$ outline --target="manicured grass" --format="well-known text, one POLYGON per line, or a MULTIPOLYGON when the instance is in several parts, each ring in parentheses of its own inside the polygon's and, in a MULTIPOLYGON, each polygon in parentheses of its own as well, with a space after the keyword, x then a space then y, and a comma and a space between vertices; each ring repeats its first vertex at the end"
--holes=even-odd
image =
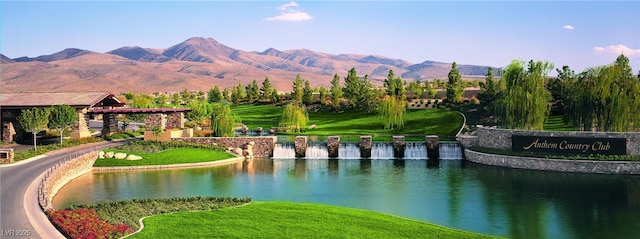
POLYGON ((91 137, 80 139, 63 140, 62 145, 55 143, 47 145, 37 145, 37 151, 32 149, 19 151, 15 151, 14 158, 15 162, 23 160, 40 155, 45 154, 49 152, 66 148, 73 147, 86 144, 104 141, 102 139, 91 137))
POLYGON ((283 107, 276 106, 272 105, 256 105, 242 104, 244 105, 232 106, 232 113, 243 123, 248 126, 250 130, 254 130, 258 127, 262 127, 265 131, 273 127, 277 127, 283 110, 283 107))
POLYGON ((561 115, 553 115, 555 116, 550 116, 545 122, 543 127, 545 131, 577 131, 579 130, 570 123, 565 123, 563 117, 565 116, 561 115))
POLYGON ((113 151, 114 152, 121 152, 142 156, 143 159, 139 160, 109 159, 97 159, 94 165, 95 167, 116 166, 132 166, 155 165, 163 165, 189 163, 208 162, 236 157, 230 153, 208 149, 184 148, 177 148, 155 153, 134 152, 119 150, 105 150, 105 152, 113 151))
POLYGON ((315 204, 303 204, 283 202, 254 202, 245 206, 218 210, 194 212, 182 212, 149 217, 144 220, 145 228, 139 233, 133 235, 129 238, 492 238, 489 236, 462 231, 423 222, 411 220, 385 214, 362 210, 315 204))
MULTIPOLYGON (((383 124, 378 114, 374 113, 370 114, 362 111, 343 111, 339 112, 331 111, 327 111, 309 112, 309 121, 307 125, 316 125, 317 129, 309 129, 299 133, 292 133, 298 135, 372 135, 377 136, 397 134, 401 134, 455 136, 461 126, 463 121, 462 117, 457 112, 438 109, 407 109, 405 120, 405 128, 398 130, 394 130, 384 129, 383 124)), ((282 111, 282 107, 267 105, 241 105, 232 107, 232 111, 241 118, 242 122, 252 129, 259 126, 266 130, 272 127, 277 127, 282 111)))

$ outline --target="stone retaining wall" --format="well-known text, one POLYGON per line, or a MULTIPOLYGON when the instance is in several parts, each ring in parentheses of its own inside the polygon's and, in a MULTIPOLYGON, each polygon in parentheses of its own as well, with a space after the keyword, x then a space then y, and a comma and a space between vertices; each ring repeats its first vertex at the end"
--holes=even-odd
POLYGON ((172 141, 185 142, 201 144, 215 144, 223 146, 229 148, 229 147, 238 148, 242 146, 251 142, 255 142, 255 145, 253 147, 253 155, 256 157, 273 157, 273 150, 275 146, 277 139, 275 136, 261 136, 259 137, 191 137, 173 138, 172 141))
POLYGON ((630 161, 600 161, 578 160, 571 160, 536 158, 488 154, 477 152, 467 149, 464 151, 466 160, 476 163, 488 165, 524 169, 550 171, 586 173, 613 174, 617 174, 640 175, 640 162, 630 161))
POLYGON ((640 132, 596 132, 580 131, 562 132, 540 131, 514 130, 479 127, 477 130, 477 146, 487 148, 511 150, 511 135, 535 136, 558 137, 586 137, 609 138, 627 138, 627 155, 640 155, 640 132))
POLYGON ((98 156, 98 151, 91 151, 86 153, 74 155, 67 160, 59 162, 47 171, 44 176, 43 180, 40 184, 38 191, 38 198, 40 206, 45 210, 52 209, 52 199, 62 187, 72 180, 86 173, 91 172, 94 163, 98 156))

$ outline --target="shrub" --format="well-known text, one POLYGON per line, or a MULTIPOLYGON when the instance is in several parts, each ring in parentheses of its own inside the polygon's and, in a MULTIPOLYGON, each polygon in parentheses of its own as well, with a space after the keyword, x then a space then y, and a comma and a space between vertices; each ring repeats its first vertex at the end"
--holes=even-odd
POLYGON ((70 210, 56 210, 48 211, 47 213, 51 221, 62 233, 71 238, 119 238, 123 236, 135 232, 132 228, 123 223, 111 224, 101 219, 94 209, 82 208, 70 210))

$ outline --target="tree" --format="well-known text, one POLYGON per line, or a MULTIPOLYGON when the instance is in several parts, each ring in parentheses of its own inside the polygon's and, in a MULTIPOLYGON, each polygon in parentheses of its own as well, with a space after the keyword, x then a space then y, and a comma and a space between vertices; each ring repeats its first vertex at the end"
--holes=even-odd
POLYGON ((340 97, 341 99, 343 93, 339 83, 340 78, 336 72, 331 82, 331 89, 330 89, 332 97, 332 104, 334 108, 336 110, 340 108, 340 97))
POLYGON ((194 95, 190 93, 190 92, 186 87, 181 93, 180 95, 183 102, 188 103, 192 101, 195 97, 194 95))
POLYGON ((319 90, 319 98, 320 102, 323 106, 326 105, 327 90, 322 86, 321 86, 319 90))
POLYGON ((576 83, 577 77, 574 71, 569 68, 569 66, 563 66, 562 70, 556 69, 558 76, 555 78, 551 78, 547 83, 547 88, 550 92, 552 97, 552 112, 555 112, 557 114, 565 114, 566 109, 567 105, 570 100, 571 93, 573 85, 576 83))
POLYGON ((213 103, 221 101, 222 97, 222 95, 218 86, 216 85, 215 87, 209 90, 207 100, 208 98, 208 103, 213 103))
POLYGON ((312 102, 313 104, 313 91, 310 86, 310 82, 307 80, 305 80, 303 91, 303 103, 306 105, 310 105, 312 102))
POLYGON ((486 115, 493 115, 495 111, 494 110, 494 103, 498 100, 499 96, 499 85, 494 79, 493 68, 489 67, 486 75, 485 76, 485 82, 480 84, 480 91, 477 98, 480 100, 480 107, 486 115))
POLYGON ((446 94, 447 100, 451 102, 456 103, 460 102, 462 94, 464 93, 464 83, 461 78, 461 76, 458 69, 457 68, 456 62, 452 62, 452 67, 448 75, 448 83, 446 89, 446 94))
POLYGON ((385 129, 399 129, 404 128, 404 118, 406 110, 406 106, 407 102, 401 98, 389 96, 385 96, 381 103, 379 111, 385 129))
POLYGON ((48 120, 49 116, 49 111, 44 109, 36 108, 30 109, 23 109, 19 117, 19 123, 23 129, 27 132, 31 132, 33 134, 33 138, 34 150, 37 151, 36 140, 36 135, 41 131, 47 129, 48 120))
POLYGON ((180 94, 178 93, 174 93, 172 96, 172 104, 175 105, 180 105, 182 104, 180 94))
POLYGON ((246 92, 248 100, 251 103, 253 103, 258 99, 260 95, 259 88, 255 79, 250 84, 246 86, 246 92))
POLYGON ((211 113, 211 106, 209 103, 198 101, 193 101, 186 105, 191 111, 185 113, 185 117, 189 120, 194 122, 194 128, 197 128, 197 125, 202 123, 202 122, 208 118, 211 113))
POLYGON ((226 88, 225 88, 222 93, 222 98, 227 101, 230 102, 231 100, 231 95, 229 94, 229 90, 226 88))
POLYGON ((423 92, 423 88, 420 80, 416 80, 418 81, 414 81, 410 82, 407 88, 408 91, 413 93, 416 97, 416 98, 420 98, 422 96, 423 92))
POLYGON ((166 95, 161 93, 159 96, 154 99, 156 105, 161 108, 165 107, 167 103, 167 99, 168 100, 166 95))
POLYGON ((383 84, 385 88, 387 94, 391 96, 396 97, 404 96, 405 94, 405 89, 403 85, 402 79, 399 77, 395 78, 393 70, 389 70, 388 77, 384 80, 383 84))
POLYGON ((376 97, 375 93, 372 89, 372 85, 367 76, 363 78, 359 78, 354 67, 348 73, 347 77, 345 77, 345 88, 343 89, 344 95, 349 101, 349 103, 352 107, 364 109, 368 112, 371 112, 375 110, 376 97))
POLYGON ((231 100, 234 105, 238 105, 240 98, 240 93, 238 87, 239 86, 234 86, 232 90, 231 97, 230 95, 231 100))
POLYGON ((288 131, 300 132, 306 125, 309 119, 306 111, 306 107, 302 104, 298 103, 293 103, 286 105, 284 109, 279 123, 279 127, 284 127, 288 131))
POLYGON ((279 101, 279 96, 277 90, 275 90, 275 89, 271 91, 270 101, 273 103, 278 103, 279 101))
POLYGON ((232 114, 230 106, 227 104, 213 104, 211 107, 211 125, 214 136, 221 137, 225 137, 234 135, 234 130, 236 121, 234 115, 232 114))
POLYGON ((548 73, 553 67, 552 63, 544 62, 537 62, 529 61, 527 71, 524 67, 526 63, 522 61, 514 61, 506 68, 501 80, 501 89, 504 93, 499 105, 501 113, 503 117, 503 125, 507 128, 514 129, 537 130, 543 129, 543 125, 549 114, 550 110, 548 104, 551 99, 551 95, 545 87, 548 73))
POLYGON ((640 82, 636 80, 631 71, 628 60, 624 55, 620 55, 613 64, 589 69, 581 73, 573 87, 571 100, 567 111, 571 116, 575 125, 584 130, 616 131, 620 132, 627 131, 636 131, 640 129, 640 90, 640 82))
POLYGON ((435 98, 437 93, 437 92, 431 85, 429 81, 425 81, 424 86, 424 91, 428 92, 428 97, 431 98, 435 98))
POLYGON ((295 102, 299 102, 300 104, 303 100, 303 85, 302 85, 304 81, 301 77, 300 74, 298 74, 293 82, 292 99, 295 102))
POLYGON ((271 96, 271 91, 273 90, 269 79, 268 77, 265 77, 264 81, 262 83, 262 87, 260 88, 261 98, 261 99, 266 100, 270 98, 271 96))
POLYGON ((72 125, 76 121, 77 115, 75 109, 68 105, 53 105, 49 110, 48 128, 53 129, 58 129, 60 136, 60 144, 62 145, 64 129, 72 125))

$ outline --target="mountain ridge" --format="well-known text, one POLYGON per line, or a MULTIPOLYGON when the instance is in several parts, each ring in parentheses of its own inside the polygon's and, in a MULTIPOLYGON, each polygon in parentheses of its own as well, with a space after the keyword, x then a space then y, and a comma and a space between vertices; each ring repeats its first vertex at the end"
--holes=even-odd
MULTIPOLYGON (((360 76, 367 75, 375 85, 380 85, 390 69, 407 81, 446 78, 452 64, 430 61, 414 64, 405 60, 373 55, 343 54, 334 54, 318 52, 306 49, 282 50, 269 48, 261 52, 254 51, 250 52, 229 47, 211 38, 193 37, 164 49, 154 49, 137 46, 125 46, 103 53, 71 48, 49 55, 44 55, 33 58, 25 57, 10 59, 3 55, 0 66, 3 73, 1 85, 4 92, 32 91, 69 91, 89 89, 93 87, 111 87, 113 92, 145 92, 178 91, 186 88, 205 91, 214 86, 229 87, 240 84, 245 85, 254 80, 262 81, 265 77, 269 78, 279 91, 291 91, 291 81, 299 74, 305 79, 309 80, 312 86, 328 86, 334 74, 338 74, 343 78, 350 68, 355 68, 360 76)), ((488 66, 458 64, 458 68, 463 76, 477 76, 486 74, 488 66)))

